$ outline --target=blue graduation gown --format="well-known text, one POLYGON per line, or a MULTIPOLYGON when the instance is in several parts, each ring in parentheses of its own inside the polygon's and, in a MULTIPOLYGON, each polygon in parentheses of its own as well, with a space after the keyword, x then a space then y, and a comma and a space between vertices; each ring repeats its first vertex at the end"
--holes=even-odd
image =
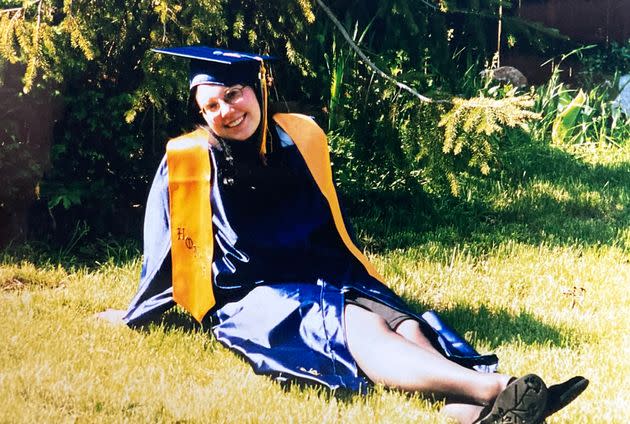
MULTIPOLYGON (((210 148, 211 165, 213 170, 211 190, 214 235, 213 288, 217 303, 204 318, 219 341, 246 358, 257 373, 269 375, 281 381, 294 379, 319 383, 329 387, 363 390, 369 382, 360 372, 347 347, 343 317, 346 294, 353 292, 374 299, 417 319, 430 340, 446 356, 466 366, 488 372, 496 370, 496 355, 480 355, 432 311, 419 315, 409 309, 397 295, 367 272, 363 266, 345 247, 333 223, 329 207, 314 181, 298 149, 286 133, 276 127, 280 142, 267 167, 262 167, 242 142, 229 145, 230 155, 222 148, 210 148), (239 161, 240 171, 251 169, 244 175, 230 172, 230 161, 239 161)), ((139 289, 126 314, 125 321, 129 326, 137 326, 154 319, 174 305, 171 282, 170 238, 167 164, 163 158, 155 176, 147 202, 144 231, 144 255, 139 289)))

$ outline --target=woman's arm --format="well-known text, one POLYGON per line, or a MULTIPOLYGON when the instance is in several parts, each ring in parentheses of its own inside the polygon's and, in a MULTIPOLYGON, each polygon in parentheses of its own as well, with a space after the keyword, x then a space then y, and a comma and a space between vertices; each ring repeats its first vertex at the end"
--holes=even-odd
POLYGON ((171 245, 170 228, 168 186, 168 171, 165 158, 163 158, 157 171, 150 190, 146 206, 144 226, 144 242, 143 261, 139 287, 123 319, 126 324, 132 326, 139 325, 156 318, 174 305, 172 294, 170 249, 171 245))

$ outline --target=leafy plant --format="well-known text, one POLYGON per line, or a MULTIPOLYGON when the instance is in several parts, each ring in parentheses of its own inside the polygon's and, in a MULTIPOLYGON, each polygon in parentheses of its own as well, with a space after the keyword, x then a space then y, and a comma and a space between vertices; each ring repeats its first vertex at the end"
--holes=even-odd
POLYGON ((551 138, 554 143, 561 143, 569 136, 575 125, 578 116, 587 99, 586 94, 580 89, 577 94, 568 104, 565 105, 559 104, 559 110, 554 120, 552 128, 551 138))
POLYGON ((614 100, 618 93, 618 84, 620 73, 618 66, 626 66, 630 61, 629 49, 618 47, 618 55, 606 67, 600 66, 602 58, 600 49, 593 46, 584 46, 561 56, 557 64, 553 66, 550 81, 536 89, 536 101, 533 109, 543 117, 531 125, 531 134, 536 140, 572 146, 591 145, 611 145, 620 147, 630 142, 630 116, 625 115, 621 109, 615 105, 614 100), (585 65, 578 82, 580 86, 575 89, 560 80, 565 60, 574 55, 578 55, 585 65), (608 74, 610 80, 600 81, 608 74), (595 78, 596 72, 600 76, 595 78))
POLYGON ((572 88, 559 81, 560 68, 556 67, 549 82, 536 90, 536 103, 533 109, 542 115, 542 119, 531 126, 531 133, 536 139, 544 141, 549 140, 555 143, 571 145, 598 144, 604 144, 620 146, 626 144, 630 141, 630 116, 625 115, 621 109, 614 104, 614 100, 618 93, 618 74, 613 77, 613 82, 604 82, 590 87, 572 88))

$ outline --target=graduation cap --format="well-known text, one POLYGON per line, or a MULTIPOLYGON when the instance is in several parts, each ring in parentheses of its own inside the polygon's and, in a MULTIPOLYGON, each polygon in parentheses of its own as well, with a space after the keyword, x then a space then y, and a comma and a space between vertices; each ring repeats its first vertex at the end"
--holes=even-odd
POLYGON ((190 59, 190 71, 189 76, 190 90, 201 84, 213 84, 229 86, 239 83, 253 83, 260 79, 259 74, 264 66, 264 62, 272 60, 271 56, 246 53, 202 46, 187 46, 185 47, 163 48, 151 49, 155 52, 190 59))
POLYGON ((206 84, 222 85, 227 87, 237 84, 254 86, 259 82, 262 114, 262 127, 260 153, 263 157, 266 151, 267 115, 267 71, 264 63, 274 58, 266 55, 259 55, 203 46, 183 46, 185 47, 162 48, 155 48, 151 51, 178 57, 190 59, 189 82, 190 91, 194 89, 199 85, 206 84))

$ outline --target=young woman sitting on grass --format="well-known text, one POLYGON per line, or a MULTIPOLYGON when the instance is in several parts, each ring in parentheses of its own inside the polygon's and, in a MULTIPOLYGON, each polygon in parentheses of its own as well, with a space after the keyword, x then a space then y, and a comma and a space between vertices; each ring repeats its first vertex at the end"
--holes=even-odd
POLYGON ((361 391, 373 384, 446 397, 444 413, 462 423, 538 423, 573 400, 587 387, 588 380, 577 376, 562 384, 549 387, 534 373, 518 378, 496 373, 497 357, 480 355, 432 311, 418 315, 384 284, 382 278, 352 241, 335 193, 324 132, 307 116, 291 114, 267 115, 265 57, 202 47, 183 47, 156 51, 191 59, 190 91, 206 126, 169 142, 167 154, 158 169, 147 202, 144 235, 144 257, 139 291, 126 312, 109 310, 100 316, 112 320, 120 319, 132 327, 154 320, 177 302, 210 329, 220 342, 246 358, 257 373, 270 375, 281 381, 296 380, 315 382, 330 387, 361 391))

